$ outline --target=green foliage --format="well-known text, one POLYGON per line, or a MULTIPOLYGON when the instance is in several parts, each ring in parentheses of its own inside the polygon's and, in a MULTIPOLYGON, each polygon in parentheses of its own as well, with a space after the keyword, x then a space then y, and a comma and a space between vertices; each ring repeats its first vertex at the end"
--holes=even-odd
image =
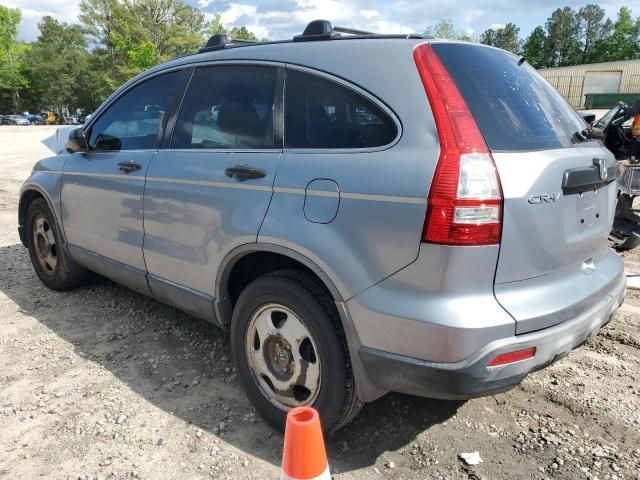
POLYGON ((221 16, 220 14, 215 14, 213 18, 206 24, 205 28, 205 32, 206 38, 217 34, 226 34, 227 30, 222 23, 221 16))
POLYGON ((640 58, 640 17, 633 19, 631 10, 627 7, 623 7, 618 11, 616 22, 608 26, 612 31, 610 35, 604 36, 596 41, 594 45, 594 52, 593 57, 595 61, 607 61, 622 60, 636 58, 640 58))
POLYGON ((39 24, 40 36, 32 45, 25 59, 29 69, 29 75, 33 94, 30 99, 30 103, 45 109, 61 112, 71 106, 81 93, 81 88, 91 88, 82 81, 87 69, 89 56, 86 39, 80 26, 60 22, 46 15, 39 24))
POLYGON ((215 14, 213 18, 205 25, 205 33, 207 38, 217 34, 226 34, 233 39, 246 40, 258 40, 255 34, 247 29, 245 26, 238 27, 234 27, 230 29, 225 28, 222 23, 220 14, 215 14))
MULTIPOLYGON (((79 25, 60 22, 48 17, 42 19, 39 39, 30 45, 17 42, 17 27, 21 18, 21 11, 0 5, 0 111, 11 111, 52 109, 58 112, 80 108, 91 112, 110 94, 134 75, 171 58, 197 51, 212 34, 224 33, 235 39, 257 40, 256 35, 244 26, 225 26, 220 15, 215 13, 208 22, 201 11, 185 4, 183 0, 80 0, 79 25)), ((598 4, 588 4, 576 11, 569 7, 559 8, 552 12, 545 25, 536 27, 524 41, 519 38, 520 30, 514 23, 507 23, 504 27, 489 29, 480 35, 479 42, 523 55, 532 66, 541 68, 575 64, 640 58, 640 17, 634 17, 629 7, 621 7, 614 22, 606 17, 605 12, 598 4)), ((451 20, 444 19, 425 30, 424 34, 446 39, 473 41, 472 36, 458 29, 451 20)))
POLYGON ((202 45, 206 26, 204 14, 195 8, 183 4, 181 0, 125 0, 121 2, 117 0, 82 0, 80 4, 80 21, 95 47, 94 54, 100 58, 96 63, 104 66, 110 74, 104 78, 105 84, 103 90, 111 91, 133 76, 158 63, 177 56, 194 52, 202 45))
POLYGON ((578 16, 570 7, 557 8, 548 19, 546 23, 545 56, 545 66, 549 67, 553 67, 578 64, 581 60, 580 27, 578 16))
POLYGON ((244 25, 241 27, 235 27, 230 30, 229 34, 232 39, 247 40, 258 40, 255 34, 247 29, 244 25))
POLYGON ((519 38, 520 29, 514 23, 507 23, 504 27, 495 29, 489 29, 482 33, 480 37, 480 43, 492 46, 506 50, 516 54, 520 53, 522 47, 522 43, 519 38))
POLYGON ((432 36, 436 38, 469 41, 473 41, 470 35, 464 32, 458 30, 450 19, 443 19, 434 26, 430 26, 425 29, 424 34, 428 36, 432 36))
POLYGON ((589 63, 633 59, 640 58, 640 17, 634 18, 630 9, 626 7, 620 8, 615 23, 605 17, 605 11, 598 5, 590 4, 580 8, 577 12, 568 7, 555 10, 546 22, 546 27, 537 27, 525 41, 523 51, 525 57, 535 68, 542 68, 589 63))
POLYGON ((19 111, 21 106, 21 91, 30 85, 25 75, 26 67, 24 61, 24 57, 30 48, 26 45, 22 44, 17 41, 17 26, 20 22, 21 18, 21 12, 17 9, 10 9, 0 4, 0 108, 3 111, 19 111))
POLYGON ((527 38, 524 43, 522 54, 531 65, 535 68, 543 68, 545 65, 545 42, 546 38, 544 28, 538 25, 527 38))
POLYGON ((580 27, 583 38, 582 57, 581 62, 586 63, 592 62, 596 58, 595 45, 610 33, 611 25, 605 24, 605 11, 599 5, 590 4, 581 8, 578 12, 578 18, 580 23, 580 27))

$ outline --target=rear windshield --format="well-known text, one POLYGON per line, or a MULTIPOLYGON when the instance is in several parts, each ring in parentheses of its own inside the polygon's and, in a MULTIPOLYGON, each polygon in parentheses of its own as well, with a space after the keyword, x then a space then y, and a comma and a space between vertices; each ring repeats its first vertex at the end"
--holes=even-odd
POLYGON ((549 83, 525 62, 518 66, 519 58, 506 52, 476 45, 443 43, 431 44, 459 88, 478 124, 490 149, 496 151, 517 151, 550 149, 592 144, 592 142, 576 143, 574 132, 585 130, 586 124, 577 113, 549 83))

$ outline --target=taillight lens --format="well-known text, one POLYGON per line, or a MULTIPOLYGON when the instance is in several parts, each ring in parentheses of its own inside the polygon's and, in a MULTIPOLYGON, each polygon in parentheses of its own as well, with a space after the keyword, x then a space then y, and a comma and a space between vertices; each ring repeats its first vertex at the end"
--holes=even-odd
POLYGON ((501 232, 502 194, 499 179, 493 159, 473 116, 454 82, 430 44, 421 44, 414 51, 414 59, 433 113, 439 136, 441 151, 429 194, 427 212, 422 237, 424 242, 452 245, 483 245, 499 243, 501 232))

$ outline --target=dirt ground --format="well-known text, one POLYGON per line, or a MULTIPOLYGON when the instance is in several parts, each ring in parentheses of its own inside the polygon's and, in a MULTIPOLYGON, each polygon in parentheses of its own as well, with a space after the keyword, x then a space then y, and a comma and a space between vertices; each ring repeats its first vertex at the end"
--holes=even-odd
MULTIPOLYGON (((240 386, 231 364, 227 333, 97 276, 80 289, 65 293, 51 292, 38 281, 31 267, 27 251, 19 244, 16 215, 19 184, 27 177, 34 162, 48 153, 38 141, 53 132, 51 127, 0 127, 0 335, 0 478, 5 479, 125 479, 279 478, 282 438, 257 417, 240 386)), ((328 440, 330 466, 335 478, 446 479, 640 479, 640 293, 630 290, 625 303, 610 325, 594 340, 551 367, 530 376, 517 388, 502 395, 465 402, 431 400, 392 394, 366 406, 356 421, 328 440), (459 453, 478 451, 484 463, 470 468, 458 458, 459 453)), ((625 255, 629 270, 640 272, 640 252, 625 255)))

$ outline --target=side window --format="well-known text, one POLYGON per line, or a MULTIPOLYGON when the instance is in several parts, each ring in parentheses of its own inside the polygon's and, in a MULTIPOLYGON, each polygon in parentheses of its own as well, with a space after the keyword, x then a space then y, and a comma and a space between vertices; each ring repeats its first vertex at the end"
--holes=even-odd
POLYGON ((276 87, 277 70, 272 67, 232 65, 198 68, 194 73, 182 103, 173 135, 170 147, 176 149, 269 149, 274 147, 273 109, 276 87))
POLYGON ((155 77, 131 88, 118 98, 97 120, 90 129, 89 143, 91 150, 104 151, 155 149, 159 146, 162 123, 170 101, 180 84, 180 72, 175 71, 155 77))
POLYGON ((287 70, 285 106, 285 146, 289 148, 362 148, 383 146, 393 141, 397 134, 397 128, 394 121, 382 110, 366 98, 343 86, 321 77, 293 70, 287 70))

